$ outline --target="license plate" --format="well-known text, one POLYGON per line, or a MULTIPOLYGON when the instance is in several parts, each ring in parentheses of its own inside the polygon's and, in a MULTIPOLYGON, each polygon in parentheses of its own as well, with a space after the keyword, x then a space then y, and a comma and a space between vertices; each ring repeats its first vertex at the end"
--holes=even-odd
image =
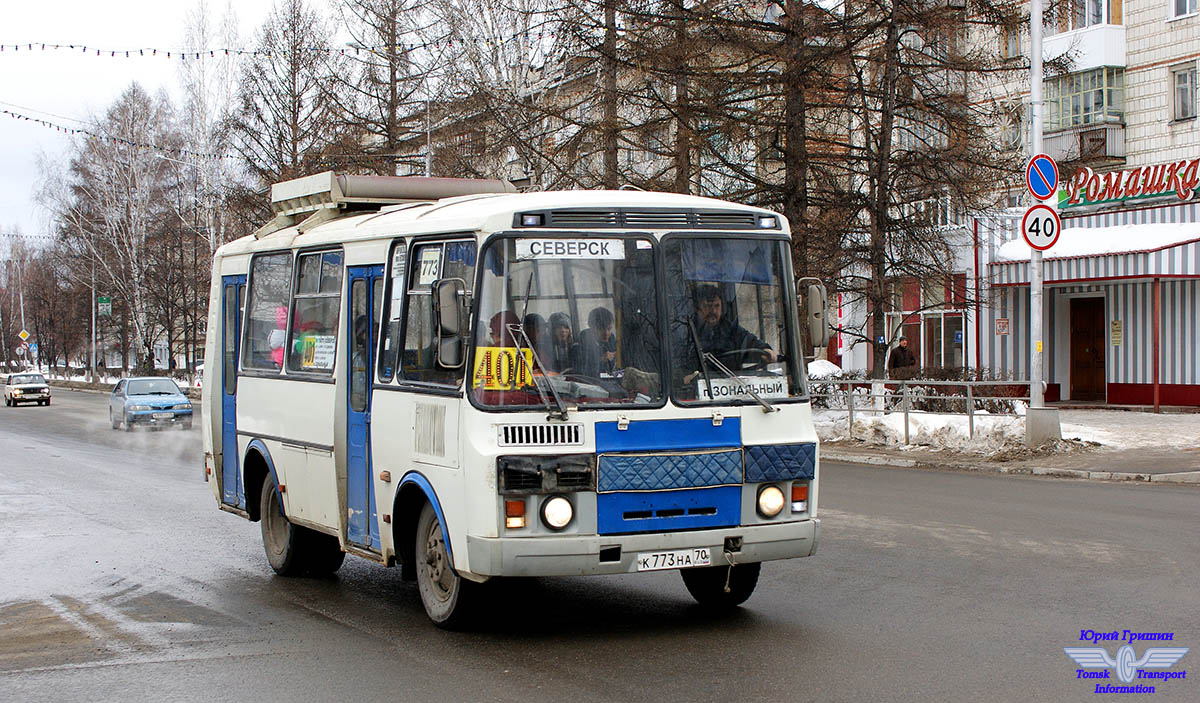
POLYGON ((175 415, 170 412, 159 412, 157 413, 153 413, 152 417, 156 419, 170 419, 175 415))
POLYGON ((673 569, 711 565, 711 556, 709 548, 694 548, 689 549, 644 553, 637 553, 637 571, 644 571, 673 569))

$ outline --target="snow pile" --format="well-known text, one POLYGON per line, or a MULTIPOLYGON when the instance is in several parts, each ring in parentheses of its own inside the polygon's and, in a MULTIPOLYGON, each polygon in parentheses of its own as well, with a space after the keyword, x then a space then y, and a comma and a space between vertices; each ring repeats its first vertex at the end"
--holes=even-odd
POLYGON ((967 415, 960 414, 909 413, 909 444, 904 441, 905 414, 898 412, 880 414, 867 411, 856 411, 852 430, 848 435, 846 412, 838 410, 823 410, 814 413, 814 423, 821 439, 827 441, 854 439, 875 445, 891 447, 923 447, 983 454, 992 454, 1022 447, 1024 442, 1024 420, 1018 417, 991 415, 981 411, 974 414, 975 433, 971 438, 967 415))
POLYGON ((842 368, 826 360, 818 359, 808 364, 807 369, 809 378, 814 379, 822 379, 836 377, 842 373, 842 368))
MULTIPOLYGON (((1151 250, 1200 239, 1200 223, 1151 223, 1094 228, 1082 227, 1064 228, 1054 246, 1043 254, 1046 259, 1092 256, 1151 250)), ((1028 261, 1031 256, 1031 249, 1021 236, 1001 245, 996 253, 996 262, 1013 261, 1028 261)))
MULTIPOLYGON (((967 416, 963 414, 911 412, 909 416, 909 444, 904 444, 904 416, 902 412, 880 413, 865 409, 855 409, 853 432, 847 432, 847 412, 843 409, 814 410, 813 420, 822 441, 857 440, 873 445, 905 449, 917 447, 991 455, 1017 451, 1024 447, 1024 403, 1017 403, 1016 416, 993 415, 980 411, 975 413, 975 437, 970 437, 967 416)), ((1159 414, 1113 410, 1060 410, 1062 439, 1116 449, 1165 448, 1184 450, 1200 450, 1200 420, 1196 414, 1159 414)))

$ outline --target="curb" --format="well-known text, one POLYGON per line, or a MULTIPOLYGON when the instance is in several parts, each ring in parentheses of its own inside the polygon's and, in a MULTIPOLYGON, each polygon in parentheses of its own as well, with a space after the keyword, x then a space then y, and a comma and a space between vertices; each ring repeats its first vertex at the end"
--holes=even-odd
POLYGON ((902 468, 945 469, 986 473, 1039 476, 1104 481, 1127 481, 1153 483, 1200 484, 1200 470, 1154 474, 1079 470, 1059 468, 1020 468, 1001 465, 947 463, 936 463, 876 454, 863 454, 822 449, 820 449, 820 460, 902 468))

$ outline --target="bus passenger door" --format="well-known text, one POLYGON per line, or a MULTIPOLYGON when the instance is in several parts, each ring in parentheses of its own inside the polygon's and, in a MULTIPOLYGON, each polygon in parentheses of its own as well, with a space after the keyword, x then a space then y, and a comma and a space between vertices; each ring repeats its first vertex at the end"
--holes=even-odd
POLYGON ((222 426, 221 430, 222 474, 222 503, 245 509, 245 493, 241 475, 237 435, 236 406, 237 375, 239 366, 241 331, 241 314, 247 276, 243 275, 222 277, 222 426))
POLYGON ((375 342, 377 337, 380 307, 382 303, 383 266, 348 267, 350 296, 348 302, 349 350, 347 408, 347 501, 348 505, 347 540, 353 544, 375 550, 381 549, 378 525, 370 446, 370 411, 375 342))

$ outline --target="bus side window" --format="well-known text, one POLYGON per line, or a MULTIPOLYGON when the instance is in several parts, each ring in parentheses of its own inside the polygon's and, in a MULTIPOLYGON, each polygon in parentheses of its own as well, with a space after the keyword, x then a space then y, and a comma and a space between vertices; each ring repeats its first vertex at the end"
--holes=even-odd
MULTIPOLYGON (((406 290, 407 250, 405 240, 397 240, 393 245, 390 260, 390 275, 387 282, 387 302, 384 314, 384 332, 378 357, 378 374, 381 382, 390 383, 395 376, 401 347, 400 336, 406 290)), ((381 302, 377 295, 377 302, 381 302)))
POLYGON ((293 302, 293 319, 288 342, 288 358, 287 365, 289 372, 323 373, 328 374, 332 372, 336 355, 337 325, 339 317, 342 274, 342 255, 340 251, 326 251, 299 255, 296 291, 293 302))
POLYGON ((462 369, 450 370, 437 366, 437 350, 441 340, 434 315, 431 284, 441 278, 458 278, 463 280, 468 288, 473 287, 476 250, 474 241, 453 241, 422 244, 415 247, 411 259, 411 272, 409 278, 405 342, 402 358, 403 377, 407 380, 431 383, 455 384, 461 381, 462 369))
POLYGON ((249 292, 244 322, 243 367, 247 369, 257 369, 279 373, 282 368, 288 306, 291 286, 292 254, 288 252, 256 256, 251 265, 249 292))

